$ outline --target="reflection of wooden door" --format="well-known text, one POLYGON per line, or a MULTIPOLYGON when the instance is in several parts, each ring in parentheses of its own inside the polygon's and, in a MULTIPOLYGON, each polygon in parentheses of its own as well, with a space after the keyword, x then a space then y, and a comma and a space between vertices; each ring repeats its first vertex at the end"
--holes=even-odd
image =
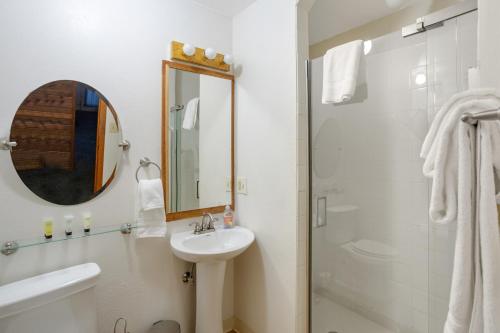
POLYGON ((96 140, 96 152, 95 165, 94 188, 94 193, 99 191, 103 186, 103 177, 104 155, 104 150, 106 130, 106 120, 107 106, 104 100, 102 99, 99 100, 98 113, 97 129, 96 140))
POLYGON ((75 116, 76 83, 72 81, 56 81, 43 86, 34 91, 25 99, 19 108, 12 123, 10 140, 18 142, 18 147, 12 151, 12 157, 17 170, 33 170, 47 168, 58 168, 63 170, 72 171, 74 167, 75 116))

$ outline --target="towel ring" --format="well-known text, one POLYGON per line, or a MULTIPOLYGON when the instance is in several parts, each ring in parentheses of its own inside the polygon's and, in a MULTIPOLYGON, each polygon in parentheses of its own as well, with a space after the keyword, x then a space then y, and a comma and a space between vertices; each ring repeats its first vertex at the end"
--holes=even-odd
POLYGON ((144 158, 140 160, 140 164, 136 171, 135 178, 136 176, 136 180, 139 184, 139 177, 138 179, 139 171, 143 168, 148 167, 151 165, 152 165, 156 166, 160 173, 161 175, 161 167, 156 163, 151 161, 149 158, 145 157, 144 158))

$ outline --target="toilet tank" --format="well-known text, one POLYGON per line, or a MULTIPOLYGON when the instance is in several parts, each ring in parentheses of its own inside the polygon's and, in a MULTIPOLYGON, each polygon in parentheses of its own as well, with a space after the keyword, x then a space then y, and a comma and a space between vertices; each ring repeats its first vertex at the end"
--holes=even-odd
POLYGON ((88 263, 44 274, 9 284, 0 287, 0 333, 97 333, 97 317, 94 288, 101 271, 98 265, 94 263, 88 263))

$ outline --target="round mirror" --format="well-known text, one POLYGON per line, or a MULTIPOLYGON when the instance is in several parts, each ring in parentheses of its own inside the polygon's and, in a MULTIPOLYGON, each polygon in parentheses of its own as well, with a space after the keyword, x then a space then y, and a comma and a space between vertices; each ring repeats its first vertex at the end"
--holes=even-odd
POLYGON ((52 203, 63 205, 74 205, 88 201, 100 194, 114 179, 123 149, 120 145, 122 137, 116 112, 106 98, 95 89, 83 83, 65 80, 53 82, 43 85, 28 95, 16 112, 11 128, 10 141, 18 143, 12 150, 11 157, 16 170, 25 185, 34 193, 43 199, 52 203))

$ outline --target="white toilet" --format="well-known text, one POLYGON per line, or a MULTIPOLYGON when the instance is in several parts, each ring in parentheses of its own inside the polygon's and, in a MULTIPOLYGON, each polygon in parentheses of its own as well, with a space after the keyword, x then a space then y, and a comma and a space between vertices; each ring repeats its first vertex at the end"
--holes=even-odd
POLYGON ((357 223, 359 220, 358 211, 359 213, 359 207, 355 205, 350 205, 338 205, 327 207, 326 211, 327 213, 327 218, 326 237, 328 242, 335 245, 342 245, 352 241, 355 237, 357 227, 357 223))
POLYGON ((349 264, 350 274, 352 279, 348 282, 353 284, 353 288, 358 291, 360 297, 365 298, 365 303, 390 302, 392 295, 390 291, 394 290, 393 279, 394 267, 399 255, 397 250, 388 244, 373 240, 363 239, 351 242, 341 246, 350 259, 349 264))
POLYGON ((94 263, 87 263, 8 284, 0 287, 0 333, 97 333, 97 317, 94 288, 101 271, 98 265, 94 263))

